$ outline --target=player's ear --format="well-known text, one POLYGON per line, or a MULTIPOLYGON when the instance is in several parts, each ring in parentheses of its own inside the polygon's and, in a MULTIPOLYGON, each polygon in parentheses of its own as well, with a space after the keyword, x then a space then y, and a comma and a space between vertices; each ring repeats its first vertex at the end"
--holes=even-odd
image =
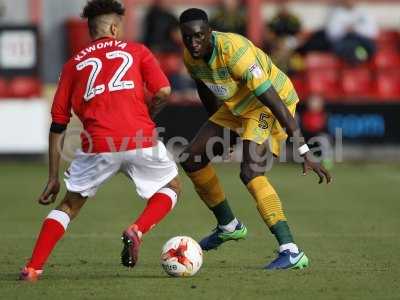
POLYGON ((205 27, 208 33, 211 34, 212 30, 210 24, 208 22, 204 22, 204 23, 206 27, 205 27))
POLYGON ((118 33, 118 27, 115 23, 111 23, 110 28, 110 32, 113 37, 117 37, 118 33))
POLYGON ((115 21, 117 22, 112 23, 113 29, 111 31, 112 35, 116 38, 118 39, 123 38, 124 31, 123 28, 123 23, 121 18, 119 18, 115 21))
POLYGON ((211 40, 212 32, 211 26, 210 28, 208 25, 207 31, 207 35, 210 40, 211 40))
POLYGON ((208 24, 207 26, 207 35, 210 39, 212 35, 212 30, 210 26, 208 24))

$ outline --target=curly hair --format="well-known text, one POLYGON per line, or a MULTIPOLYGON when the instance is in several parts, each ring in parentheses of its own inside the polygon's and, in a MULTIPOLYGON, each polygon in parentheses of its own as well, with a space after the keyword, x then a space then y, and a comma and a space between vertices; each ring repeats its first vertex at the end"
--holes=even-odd
POLYGON ((107 14, 111 14, 113 13, 118 15, 123 16, 125 12, 124 8, 120 2, 115 0, 89 0, 83 10, 82 15, 81 13, 82 18, 86 18, 86 19, 90 20, 98 16, 107 14))
POLYGON ((89 0, 86 4, 81 15, 82 18, 86 18, 88 21, 88 25, 90 33, 93 37, 97 32, 98 34, 100 17, 105 15, 114 14, 119 16, 123 16, 125 12, 124 8, 120 2, 115 0, 89 0))

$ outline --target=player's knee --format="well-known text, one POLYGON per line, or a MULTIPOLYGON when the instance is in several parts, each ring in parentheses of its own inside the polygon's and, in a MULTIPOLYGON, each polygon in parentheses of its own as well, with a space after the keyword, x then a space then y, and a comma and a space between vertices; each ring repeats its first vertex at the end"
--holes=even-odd
POLYGON ((260 170, 256 170, 258 169, 251 166, 253 165, 249 164, 242 164, 241 168, 240 177, 241 181, 246 185, 253 179, 256 177, 261 176, 265 173, 264 172, 260 170))
POLYGON ((71 220, 75 218, 78 214, 83 205, 86 200, 86 198, 74 193, 70 193, 68 192, 63 201, 58 205, 56 209, 64 212, 69 216, 71 220))
POLYGON ((175 177, 174 179, 169 182, 169 183, 159 190, 159 194, 160 193, 167 195, 170 198, 171 202, 171 210, 174 208, 177 202, 180 195, 181 189, 181 185, 180 181, 178 177, 175 177))
POLYGON ((67 202, 64 202, 55 208, 58 210, 62 211, 68 215, 71 220, 75 218, 78 214, 79 212, 80 211, 75 208, 71 204, 67 202))
POLYGON ((192 167, 192 165, 190 157, 190 152, 188 152, 187 153, 186 148, 179 156, 178 158, 181 166, 187 173, 192 167))
POLYGON ((194 153, 189 149, 191 148, 187 148, 180 154, 179 158, 180 164, 184 170, 185 172, 190 173, 197 171, 203 168, 208 164, 209 160, 205 159, 206 158, 202 155, 198 155, 194 153))
POLYGON ((181 192, 181 183, 178 177, 176 177, 171 181, 170 181, 166 187, 169 188, 174 191, 177 194, 178 198, 181 192))

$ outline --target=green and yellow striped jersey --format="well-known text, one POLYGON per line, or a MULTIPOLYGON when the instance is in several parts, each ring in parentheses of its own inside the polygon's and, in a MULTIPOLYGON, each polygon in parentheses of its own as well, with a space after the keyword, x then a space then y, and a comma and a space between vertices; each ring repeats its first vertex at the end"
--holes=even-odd
POLYGON ((225 104, 234 115, 241 116, 254 109, 260 108, 263 104, 258 101, 256 97, 262 94, 272 85, 276 90, 284 103, 288 106, 294 103, 298 102, 298 97, 289 78, 275 66, 267 54, 260 49, 253 45, 251 41, 240 35, 236 34, 213 31, 212 34, 213 50, 212 55, 208 63, 202 59, 194 59, 190 54, 186 48, 184 51, 184 62, 188 71, 193 78, 201 81, 212 91, 215 96, 225 104))

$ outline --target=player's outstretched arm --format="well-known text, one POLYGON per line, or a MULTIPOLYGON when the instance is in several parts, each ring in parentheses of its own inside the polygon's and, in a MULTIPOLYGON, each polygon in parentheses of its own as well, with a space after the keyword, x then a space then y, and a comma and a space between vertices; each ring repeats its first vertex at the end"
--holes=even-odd
MULTIPOLYGON (((309 149, 304 143, 304 139, 300 130, 295 120, 289 111, 280 98, 279 94, 277 93, 273 86, 272 86, 257 98, 264 104, 264 105, 268 107, 277 119, 283 128, 286 128, 287 132, 289 136, 294 138, 294 144, 300 146, 299 150, 302 149, 309 149)), ((332 178, 330 174, 320 163, 314 162, 310 159, 310 153, 308 150, 304 150, 304 153, 300 153, 304 156, 303 169, 303 175, 307 175, 306 174, 308 170, 313 170, 319 177, 319 183, 323 183, 324 177, 327 183, 331 182, 332 178)))
MULTIPOLYGON (((61 155, 60 151, 62 151, 65 136, 63 131, 59 132, 55 132, 51 130, 49 136, 49 176, 48 181, 44 190, 40 196, 38 202, 43 205, 47 205, 53 203, 56 199, 60 189, 59 176, 59 167, 61 155)), ((53 124, 51 128, 54 128, 53 124)))
POLYGON ((196 86, 199 96, 199 97, 205 108, 209 116, 213 115, 218 109, 219 107, 218 101, 215 96, 202 81, 196 80, 195 81, 196 86))

